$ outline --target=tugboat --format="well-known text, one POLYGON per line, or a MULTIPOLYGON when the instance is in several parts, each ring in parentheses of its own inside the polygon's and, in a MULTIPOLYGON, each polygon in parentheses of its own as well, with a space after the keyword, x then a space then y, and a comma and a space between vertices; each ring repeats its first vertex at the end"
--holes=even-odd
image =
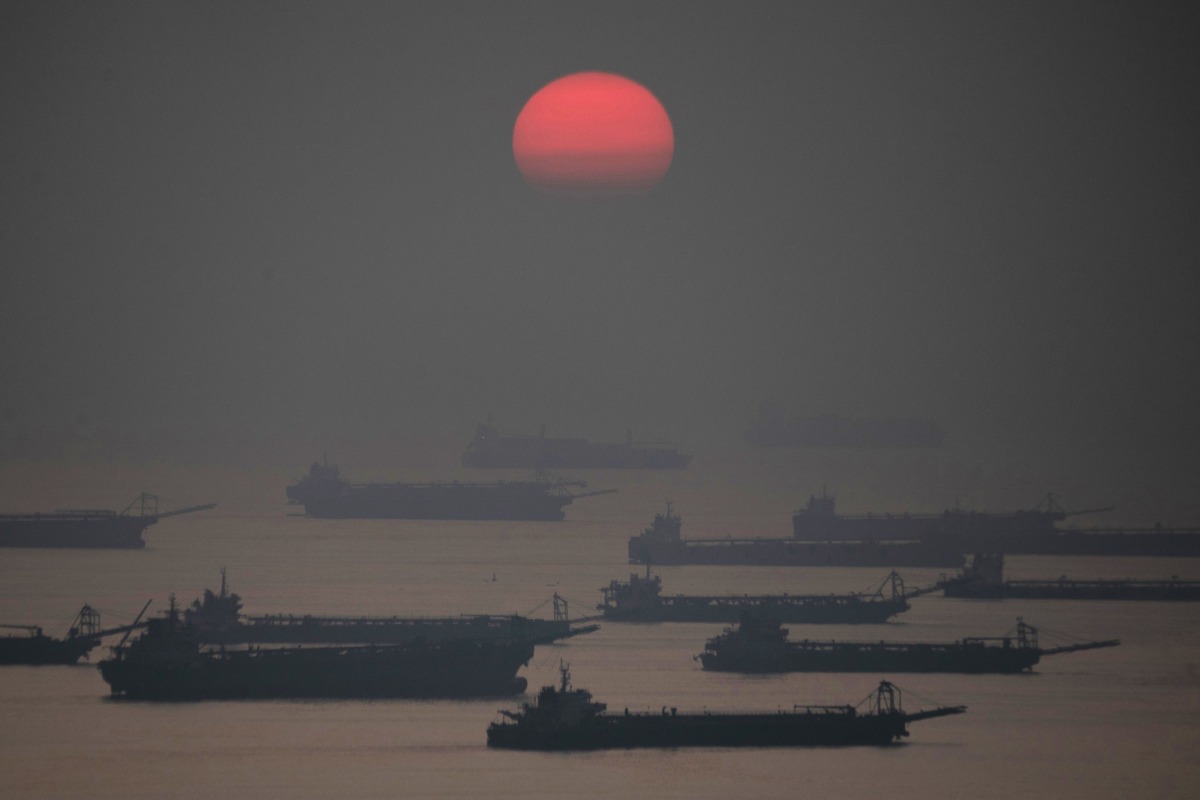
POLYGON ((492 723, 487 730, 488 747, 523 750, 590 750, 620 748, 827 746, 889 745, 908 735, 907 722, 964 713, 966 706, 941 707, 909 714, 902 709, 900 689, 885 680, 862 702, 868 707, 864 713, 854 706, 794 706, 791 711, 718 713, 706 712, 679 713, 676 708, 663 708, 660 713, 609 713, 605 703, 594 702, 589 691, 572 688, 568 666, 560 664, 560 685, 542 687, 534 704, 523 704, 517 712, 500 711, 505 720, 492 723))
POLYGON ((513 640, 544 644, 598 630, 598 625, 573 624, 569 618, 567 601, 557 594, 553 596, 554 618, 550 620, 530 618, 518 615, 464 615, 453 617, 337 617, 287 614, 248 616, 241 613, 242 601, 239 595, 228 590, 223 568, 219 593, 208 589, 183 612, 185 622, 195 628, 200 639, 207 644, 319 643, 396 644, 458 640, 486 641, 513 640))
POLYGON ((601 588, 603 602, 596 607, 606 620, 644 622, 736 622, 748 611, 790 623, 834 624, 885 623, 889 618, 910 609, 908 598, 935 591, 938 586, 906 592, 901 576, 892 571, 872 593, 840 595, 759 595, 694 596, 684 595, 663 596, 661 578, 650 575, 648 567, 645 578, 632 573, 628 582, 611 581, 609 586, 601 588), (883 594, 883 588, 890 583, 890 596, 883 594))
POLYGON ((704 652, 696 656, 705 670, 746 673, 831 672, 1016 673, 1030 670, 1044 656, 1120 645, 1118 640, 1095 641, 1048 648, 1039 647, 1037 629, 1018 618, 1015 637, 972 637, 952 642, 787 641, 788 632, 777 620, 747 614, 737 628, 732 627, 707 642, 704 652))
POLYGON ((431 697, 498 696, 523 692, 527 683, 515 673, 533 657, 534 644, 522 641, 477 641, 461 640, 405 645, 329 646, 228 649, 205 647, 194 627, 183 622, 173 599, 167 617, 150 620, 146 630, 139 638, 113 649, 113 655, 98 665, 114 696, 132 699, 164 700, 431 697))
POLYGON ((305 477, 285 489, 289 501, 304 505, 306 517, 348 519, 544 520, 561 520, 565 518, 564 508, 580 498, 615 493, 615 489, 572 493, 571 487, 586 488, 586 482, 555 480, 543 478, 527 481, 502 481, 486 483, 439 482, 429 483, 386 483, 352 484, 341 480, 337 465, 314 462, 305 477))

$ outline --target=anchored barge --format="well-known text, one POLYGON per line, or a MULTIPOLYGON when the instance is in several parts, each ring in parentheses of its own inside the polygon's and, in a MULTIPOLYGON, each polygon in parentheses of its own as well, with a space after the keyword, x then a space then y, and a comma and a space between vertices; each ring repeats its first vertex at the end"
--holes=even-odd
POLYGON ((164 518, 215 508, 215 504, 200 505, 163 512, 158 512, 158 497, 143 493, 120 512, 109 510, 68 510, 45 513, 11 514, 0 515, 0 547, 55 548, 90 548, 135 549, 146 547, 142 535, 144 530, 164 518))
POLYGON ((1119 640, 1094 641, 1046 648, 1039 647, 1037 629, 1018 619, 1015 637, 972 637, 950 642, 787 641, 788 631, 776 620, 757 615, 747 615, 737 628, 730 628, 707 642, 704 652, 697 656, 704 670, 746 673, 831 672, 1015 673, 1031 670, 1044 656, 1119 645, 1119 640))
POLYGON ((343 519, 442 519, 465 520, 560 520, 565 518, 564 508, 580 498, 612 493, 616 489, 571 493, 571 487, 586 488, 586 482, 541 480, 480 483, 394 483, 352 484, 341 480, 337 466, 314 462, 307 476, 285 490, 290 501, 305 505, 305 515, 312 517, 343 519))
POLYGON ((553 597, 555 617, 551 620, 535 619, 517 615, 465 615, 450 617, 338 617, 303 615, 243 615, 241 596, 228 590, 223 569, 220 591, 216 593, 209 589, 184 612, 184 621, 195 629, 198 637, 207 644, 277 644, 281 643, 368 644, 398 644, 455 640, 488 641, 525 641, 534 644, 543 644, 598 630, 598 625, 571 624, 566 601, 557 595, 553 597))
POLYGON ((934 591, 937 587, 906 592, 901 577, 894 572, 871 594, 823 595, 735 595, 717 596, 661 595, 661 577, 650 575, 648 570, 645 578, 632 573, 628 582, 613 581, 602 589, 603 601, 598 607, 605 619, 634 622, 736 622, 748 611, 790 623, 831 624, 862 624, 885 623, 889 618, 910 609, 908 598, 934 591), (883 587, 890 583, 891 596, 884 596, 883 587))
POLYGON ((515 674, 533 656, 534 646, 531 642, 454 640, 435 643, 400 645, 217 648, 205 647, 194 628, 184 623, 173 605, 167 617, 150 620, 145 632, 127 645, 114 648, 112 657, 99 663, 101 674, 116 697, 156 700, 442 697, 500 696, 525 691, 526 681, 515 674))
POLYGON ((25 631, 25 635, 11 635, 0 637, 0 665, 68 665, 78 663, 81 658, 86 658, 105 636, 129 632, 139 627, 137 621, 130 625, 117 627, 105 630, 101 628, 100 616, 90 605, 84 605, 71 624, 66 638, 59 639, 45 635, 41 626, 1 624, 0 628, 25 631))
POLYGON ((488 747, 524 750, 589 750, 619 748, 824 746, 888 745, 908 735, 907 723, 966 712, 966 706, 941 707, 910 713, 903 711, 900 690, 885 680, 864 702, 867 706, 865 713, 853 706, 794 706, 791 711, 757 712, 682 712, 664 707, 660 713, 608 713, 606 704, 593 701, 589 691, 572 688, 568 668, 560 667, 561 685, 542 687, 534 704, 524 703, 517 712, 500 711, 506 721, 492 722, 487 731, 488 747))
POLYGON ((939 513, 893 513, 837 514, 835 497, 824 492, 819 496, 811 495, 806 506, 793 514, 793 539, 809 542, 868 542, 905 541, 956 554, 975 552, 990 552, 1027 555, 1102 555, 1188 557, 1200 556, 1200 528, 1093 528, 1085 530, 1059 527, 1069 517, 1111 511, 1111 507, 1066 511, 1051 495, 1047 495, 1035 508, 1010 512, 977 512, 954 508, 939 513))
POLYGON ((652 524, 628 540, 628 558, 631 563, 670 565, 848 566, 865 567, 959 567, 963 560, 962 552, 950 543, 934 539, 908 538, 812 541, 795 538, 699 539, 684 540, 681 536, 681 519, 668 504, 666 514, 656 514, 652 524))
POLYGON ((1200 601, 1200 581, 1183 581, 1176 579, 1162 581, 1140 580, 1082 580, 1062 578, 1045 580, 1029 580, 1007 581, 1003 578, 1004 556, 996 554, 975 554, 970 566, 964 569, 959 576, 942 581, 940 585, 946 597, 974 599, 1003 599, 1008 598, 1039 599, 1175 601, 1200 601))
POLYGON ((502 434, 490 424, 480 424, 462 459, 463 466, 477 468, 555 469, 685 469, 693 456, 680 453, 674 445, 665 442, 645 443, 634 442, 631 431, 624 443, 594 443, 578 438, 547 438, 542 431, 540 436, 502 434))

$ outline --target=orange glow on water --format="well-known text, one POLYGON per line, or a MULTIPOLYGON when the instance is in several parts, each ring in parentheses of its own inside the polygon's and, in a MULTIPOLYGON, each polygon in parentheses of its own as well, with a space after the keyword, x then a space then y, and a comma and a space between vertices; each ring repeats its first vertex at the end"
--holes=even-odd
POLYGON ((585 193, 634 193, 648 190, 659 183, 669 168, 674 150, 674 132, 669 118, 662 104, 644 86, 618 75, 600 72, 580 72, 557 79, 534 94, 521 110, 513 130, 513 153, 518 167, 528 184, 545 189, 585 193))

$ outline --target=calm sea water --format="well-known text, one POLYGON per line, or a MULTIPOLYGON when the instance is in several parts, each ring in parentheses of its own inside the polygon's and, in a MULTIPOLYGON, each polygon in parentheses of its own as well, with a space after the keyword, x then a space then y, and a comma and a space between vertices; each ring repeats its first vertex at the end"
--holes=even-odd
MULTIPOLYGON (((111 701, 95 667, 0 667, 0 796, 7 798, 411 797, 848 798, 1193 798, 1200 795, 1200 604, 958 601, 932 596, 913 600, 913 609, 885 626, 791 626, 793 637, 943 639, 1006 633, 1019 615, 1052 637, 1121 638, 1122 647, 1046 658, 1035 674, 1015 676, 903 675, 792 675, 756 677, 704 673, 692 658, 722 626, 703 624, 604 625, 598 633, 539 648, 524 674, 532 689, 554 681, 560 661, 569 662, 575 682, 615 709, 774 709, 800 703, 857 703, 882 677, 895 678, 910 708, 966 703, 967 715, 914 723, 909 741, 893 748, 635 751, 564 754, 506 753, 485 748, 486 725, 520 700, 137 703, 111 701)), ((54 507, 57 495, 108 507, 116 487, 170 485, 177 505, 220 499, 218 511, 166 520, 148 530, 143 551, 0 550, 0 621, 38 623, 60 635, 85 601, 102 610, 107 625, 128 621, 148 598, 161 610, 172 592, 185 604, 218 582, 221 566, 251 613, 364 614, 549 613, 555 591, 569 599, 573 616, 587 614, 600 598, 599 587, 638 568, 626 565, 625 542, 671 497, 684 517, 684 535, 787 535, 791 510, 801 503, 795 476, 696 465, 685 473, 591 475, 593 487, 618 486, 620 494, 578 501, 562 523, 357 522, 311 520, 293 516, 281 500, 286 474, 209 469, 5 468, 11 510, 54 507)), ((868 589, 883 580, 884 569, 689 567, 660 569, 667 593, 843 592, 868 589)), ((1200 565, 1186 560, 1010 558, 1011 576, 1200 577, 1200 565)), ((904 571, 913 586, 935 580, 937 569, 904 571)))

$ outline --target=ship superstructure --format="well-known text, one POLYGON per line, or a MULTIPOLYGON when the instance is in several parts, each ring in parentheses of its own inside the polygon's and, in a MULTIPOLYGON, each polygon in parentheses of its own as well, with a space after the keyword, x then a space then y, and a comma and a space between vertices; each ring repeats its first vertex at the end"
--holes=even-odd
POLYGON ((910 609, 908 598, 933 591, 938 587, 907 592, 900 576, 893 572, 871 593, 816 595, 663 595, 661 577, 650 575, 648 569, 645 577, 632 573, 628 582, 614 581, 601 589, 603 600, 597 607, 606 620, 635 622, 735 622, 748 612, 791 623, 830 624, 878 624, 910 609), (884 594, 884 585, 890 585, 890 594, 884 594))

